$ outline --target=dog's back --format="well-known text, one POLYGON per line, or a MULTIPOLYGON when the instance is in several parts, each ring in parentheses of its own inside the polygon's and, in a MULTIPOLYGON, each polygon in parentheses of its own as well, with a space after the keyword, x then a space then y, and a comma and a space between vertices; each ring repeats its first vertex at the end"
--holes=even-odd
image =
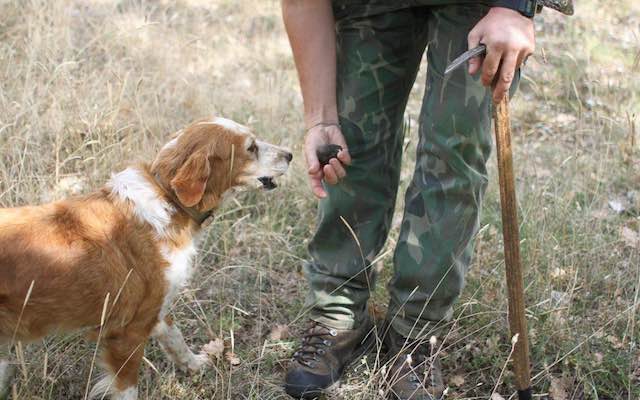
POLYGON ((126 209, 118 209, 105 191, 42 206, 0 209, 0 342, 9 340, 15 334, 18 340, 35 340, 55 330, 65 331, 85 327, 99 327, 107 292, 112 302, 119 292, 121 304, 112 304, 108 311, 121 324, 133 318, 134 310, 146 294, 143 280, 153 274, 140 266, 140 260, 159 258, 148 229, 134 223, 135 219, 128 217, 126 209))

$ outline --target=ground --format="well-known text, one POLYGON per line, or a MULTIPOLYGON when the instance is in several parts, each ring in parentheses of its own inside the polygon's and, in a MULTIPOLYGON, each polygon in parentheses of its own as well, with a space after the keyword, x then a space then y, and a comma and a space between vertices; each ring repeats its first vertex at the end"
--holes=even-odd
MULTIPOLYGON (((0 206, 15 206, 51 200, 72 192, 84 192, 100 187, 111 173, 131 162, 151 159, 170 134, 194 119, 215 114, 249 124, 260 136, 294 149, 294 168, 277 191, 245 194, 227 202, 204 238, 197 262, 198 274, 176 303, 173 313, 193 347, 221 338, 227 352, 206 372, 194 376, 177 371, 154 344, 147 346, 139 390, 143 399, 285 399, 281 386, 284 371, 306 317, 303 302, 306 286, 301 270, 315 218, 315 202, 306 185, 300 146, 303 133, 300 96, 277 0, 253 0, 5 0, 0 2, 0 206)), ((602 2, 587 0, 577 3, 577 15, 566 18, 547 10, 536 18, 537 50, 526 66, 519 94, 512 100, 515 156, 528 319, 531 333, 532 375, 537 398, 568 399, 640 399, 640 314, 640 152, 638 132, 640 104, 640 5, 633 1, 602 2)), ((448 399, 513 398, 513 376, 505 366, 511 346, 506 321, 506 297, 497 180, 494 161, 473 266, 452 322, 438 342, 449 384, 448 399)), ((43 342, 16 347, 20 373, 13 389, 20 399, 80 399, 96 372, 90 374, 94 345, 76 335, 47 337, 43 342)), ((383 399, 387 390, 375 354, 358 362, 329 399, 383 399)), ((411 178, 419 106, 425 81, 423 67, 406 112, 407 142, 403 184, 411 178)), ((403 207, 399 204, 394 227, 378 266, 382 273, 371 305, 380 313, 386 302, 385 284, 392 272, 391 256, 403 207)))

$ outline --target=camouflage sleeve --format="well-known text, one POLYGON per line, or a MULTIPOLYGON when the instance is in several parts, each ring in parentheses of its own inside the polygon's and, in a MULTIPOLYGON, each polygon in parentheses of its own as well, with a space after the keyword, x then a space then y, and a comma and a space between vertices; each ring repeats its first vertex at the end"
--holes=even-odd
POLYGON ((538 0, 538 4, 542 6, 550 8, 560 12, 566 15, 573 15, 574 11, 573 0, 538 0))
MULTIPOLYGON (((537 7, 547 7, 553 9, 562 13, 566 15, 573 15, 574 11, 573 0, 537 0, 537 7)), ((498 6, 504 6, 510 8, 518 9, 518 7, 522 6, 522 1, 516 0, 495 0, 491 3, 498 6)))

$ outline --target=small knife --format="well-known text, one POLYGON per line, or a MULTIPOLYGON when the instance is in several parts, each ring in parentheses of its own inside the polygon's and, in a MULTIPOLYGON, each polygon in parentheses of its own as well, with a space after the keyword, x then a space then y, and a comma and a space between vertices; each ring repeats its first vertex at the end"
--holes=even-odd
POLYGON ((446 67, 445 71, 445 75, 447 75, 462 65, 470 59, 477 56, 484 55, 486 52, 486 47, 484 44, 480 44, 480 45, 465 52, 458 57, 454 60, 446 67))

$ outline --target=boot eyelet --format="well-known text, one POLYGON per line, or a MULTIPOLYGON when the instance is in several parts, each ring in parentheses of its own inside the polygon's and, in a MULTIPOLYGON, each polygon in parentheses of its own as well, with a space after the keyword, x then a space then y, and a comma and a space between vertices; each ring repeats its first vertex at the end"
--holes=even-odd
POLYGON ((328 340, 324 340, 323 343, 325 346, 330 347, 332 344, 332 342, 328 340))
POLYGON ((320 355, 324 355, 325 354, 325 350, 324 349, 320 349, 316 352, 320 355))
POLYGON ((337 337, 337 331, 334 329, 330 329, 329 332, 330 335, 335 337, 336 335, 337 337))

